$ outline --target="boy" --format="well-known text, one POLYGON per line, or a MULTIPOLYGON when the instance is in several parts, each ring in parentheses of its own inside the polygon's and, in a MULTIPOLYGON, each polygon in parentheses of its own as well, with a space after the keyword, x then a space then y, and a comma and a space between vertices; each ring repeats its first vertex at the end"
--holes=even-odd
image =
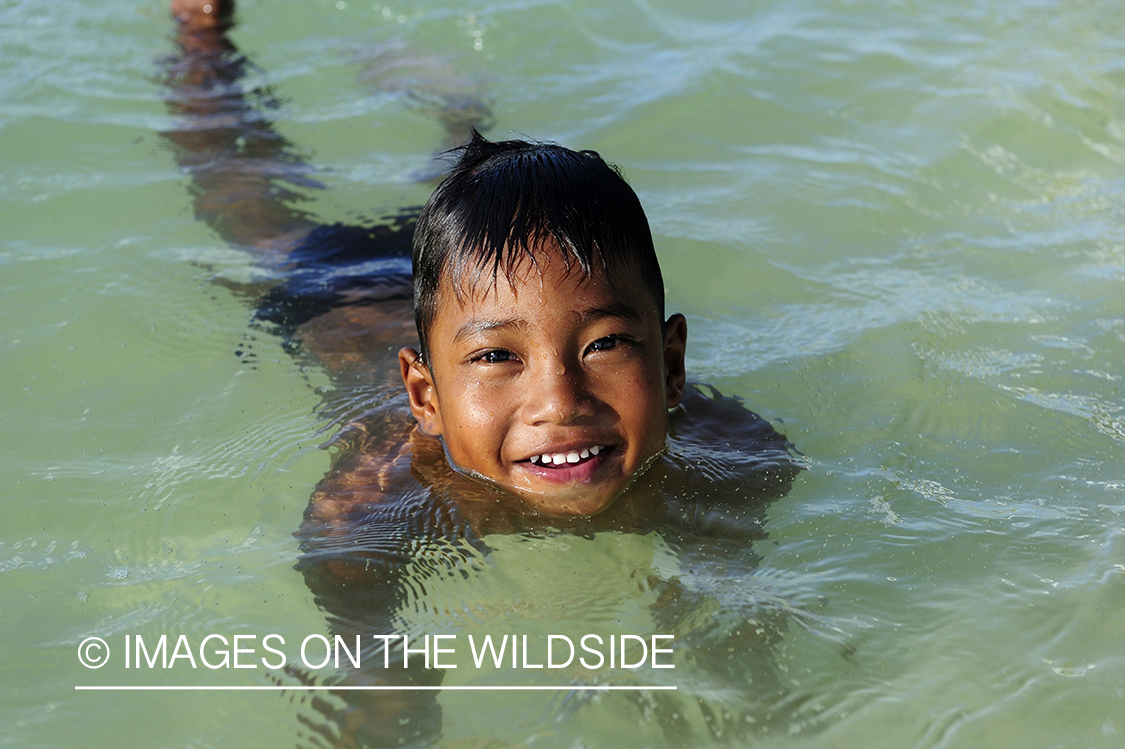
MULTIPOLYGON (((302 572, 319 605, 330 613, 334 633, 348 636, 397 632, 396 614, 417 582, 402 579, 409 563, 452 567, 490 534, 557 527, 586 535, 599 531, 657 532, 688 566, 733 558, 759 537, 766 501, 785 492, 799 468, 785 439, 736 400, 685 385, 686 322, 681 314, 664 317, 664 288, 647 221, 634 191, 597 154, 520 141, 491 143, 473 130, 457 164, 416 219, 408 213, 375 227, 318 226, 290 207, 283 181, 309 186, 308 170, 262 114, 270 100, 251 106, 238 83, 247 64, 225 35, 233 4, 174 0, 181 54, 169 64, 169 105, 183 123, 165 135, 193 182, 196 215, 275 274, 275 282, 262 297, 255 316, 284 334, 295 355, 314 358, 332 375, 338 397, 328 411, 349 416, 357 402, 375 406, 353 418, 333 437, 333 465, 314 491, 300 530, 302 572)), ((395 745, 438 735, 441 715, 432 691, 394 693, 348 692, 345 709, 317 706, 352 742, 395 745)), ((664 631, 687 632, 702 597, 673 579, 646 581, 661 593, 652 613, 664 631)), ((380 670, 348 673, 348 684, 440 685, 441 672, 380 670)), ((768 637, 740 632, 739 651, 765 651, 768 637)), ((714 645, 726 664, 731 640, 714 645)))

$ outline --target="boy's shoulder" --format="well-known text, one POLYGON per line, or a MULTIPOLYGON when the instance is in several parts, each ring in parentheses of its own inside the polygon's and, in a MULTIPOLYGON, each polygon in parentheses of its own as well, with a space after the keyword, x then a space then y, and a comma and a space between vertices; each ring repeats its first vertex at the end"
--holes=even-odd
POLYGON ((691 452, 702 450, 736 459, 750 466, 772 461, 780 461, 800 467, 793 457, 793 445, 769 421, 748 409, 741 397, 724 395, 713 386, 696 383, 687 383, 680 404, 670 418, 669 439, 674 451, 691 452))
POLYGON ((689 524, 707 532, 738 533, 742 517, 753 536, 760 532, 761 512, 769 502, 787 493, 797 475, 806 465, 793 445, 771 422, 748 409, 740 397, 724 395, 709 385, 689 384, 685 389, 682 401, 670 420, 666 491, 671 516, 692 520, 689 524))

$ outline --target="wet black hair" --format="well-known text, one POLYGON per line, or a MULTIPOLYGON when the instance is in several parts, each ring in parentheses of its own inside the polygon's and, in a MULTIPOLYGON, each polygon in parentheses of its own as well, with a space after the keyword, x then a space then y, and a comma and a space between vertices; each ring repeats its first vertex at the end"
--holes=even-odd
POLYGON ((642 284, 652 293, 658 314, 663 320, 664 286, 648 223, 637 195, 618 172, 593 151, 574 151, 555 144, 515 140, 490 142, 473 130, 471 140, 459 149, 461 158, 430 198, 419 217, 412 245, 415 317, 423 358, 428 358, 427 333, 436 315, 438 290, 443 274, 449 274, 457 295, 485 280, 491 289, 502 274, 511 281, 521 260, 537 263, 536 253, 546 239, 558 244, 568 269, 578 268, 589 278, 599 266, 613 285, 613 272, 639 272, 642 284))

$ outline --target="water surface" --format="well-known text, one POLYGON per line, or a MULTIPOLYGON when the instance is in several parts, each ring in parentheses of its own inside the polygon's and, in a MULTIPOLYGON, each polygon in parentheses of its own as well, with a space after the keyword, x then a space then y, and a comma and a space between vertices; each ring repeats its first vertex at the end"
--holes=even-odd
MULTIPOLYGON (((764 539, 723 567, 714 559, 689 571, 659 536, 501 538, 468 581, 433 577, 397 621, 404 627, 538 634, 617 622, 625 629, 651 630, 654 588, 637 580, 682 581, 719 637, 759 618, 779 633, 763 651, 719 655, 691 640, 668 681, 681 687, 673 696, 441 693, 446 745, 890 747, 1119 746, 1125 733, 1125 411, 1125 14, 1116 3, 1038 2, 499 2, 385 4, 246 0, 233 38, 259 67, 252 82, 279 97, 278 128, 320 170, 301 207, 324 221, 362 222, 426 200, 430 156, 444 135, 430 108, 371 73, 373 52, 392 44, 443 58, 489 101, 493 137, 520 133, 599 151, 621 166, 648 210, 668 286, 668 307, 689 317, 689 371, 777 423, 809 461, 790 493, 767 507, 764 539)), ((252 324, 243 287, 258 271, 193 217, 187 182, 158 133, 170 126, 157 61, 171 50, 170 24, 161 2, 0 2, 0 367, 0 581, 3 744, 15 746, 289 746, 312 743, 323 714, 308 695, 263 693, 75 693, 76 683, 269 684, 288 677, 257 671, 86 671, 74 656, 83 637, 282 633, 291 642, 329 628, 298 571, 295 531, 311 490, 328 466, 318 410, 333 382, 252 324)), ((447 684, 488 678, 462 669, 447 684)))

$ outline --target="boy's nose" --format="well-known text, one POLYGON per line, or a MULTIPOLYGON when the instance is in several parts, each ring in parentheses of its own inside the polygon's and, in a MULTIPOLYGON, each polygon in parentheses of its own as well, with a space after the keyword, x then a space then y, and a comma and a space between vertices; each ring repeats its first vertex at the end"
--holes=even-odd
POLYGON ((570 424, 594 413, 594 401, 584 383, 580 368, 576 365, 568 366, 560 364, 554 364, 542 368, 535 378, 535 384, 527 399, 526 420, 530 425, 555 424, 570 424))

